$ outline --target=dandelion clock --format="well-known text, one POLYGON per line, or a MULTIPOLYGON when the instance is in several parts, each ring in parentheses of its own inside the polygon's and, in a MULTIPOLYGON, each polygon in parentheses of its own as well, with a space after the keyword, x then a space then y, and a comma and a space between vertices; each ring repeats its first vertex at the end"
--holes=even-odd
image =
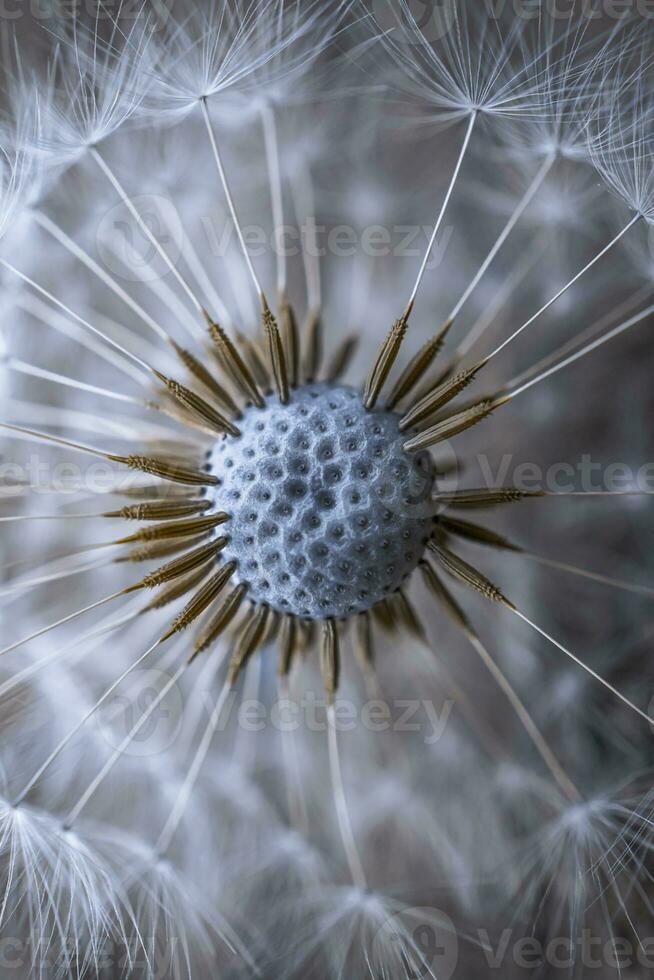
POLYGON ((1 26, 0 204, 0 976, 9 978, 142 980, 412 980, 417 977, 645 977, 651 975, 654 675, 650 662, 654 472, 652 414, 654 24, 643 9, 476 2, 432 4, 403 0, 148 0, 23 9, 1 26))

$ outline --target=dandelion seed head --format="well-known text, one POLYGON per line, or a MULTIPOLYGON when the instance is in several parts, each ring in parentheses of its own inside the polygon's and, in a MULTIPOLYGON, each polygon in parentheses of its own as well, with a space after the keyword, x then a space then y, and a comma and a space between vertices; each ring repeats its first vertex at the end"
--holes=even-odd
MULTIPOLYGON (((35 975, 60 980, 96 976, 105 939, 126 953, 125 976, 322 978, 446 976, 450 963, 425 964, 424 934, 456 953, 455 931, 437 909, 411 908, 428 898, 474 929, 496 922, 498 898, 519 893, 519 908, 550 937, 609 911, 607 930, 631 913, 623 893, 641 898, 652 849, 650 793, 642 804, 606 789, 609 780, 648 761, 642 650, 632 660, 585 644, 589 592, 571 587, 559 547, 628 532, 647 499, 540 500, 509 485, 529 476, 521 462, 568 459, 567 422, 580 423, 585 399, 546 383, 502 426, 513 355, 536 381, 549 377, 616 291, 633 285, 604 236, 611 198, 587 158, 628 205, 648 217, 651 85, 635 39, 595 31, 594 18, 551 18, 546 3, 534 5, 535 17, 512 17, 488 3, 437 5, 453 20, 437 38, 412 1, 180 0, 154 29, 147 14, 49 24, 50 58, 14 71, 0 176, 2 338, 12 333, 0 370, 4 446, 0 612, 8 646, 0 660, 0 926, 32 945, 35 975), (542 631, 532 647, 505 622, 524 605, 579 631, 579 658, 542 631), (601 534, 581 532, 578 507, 600 514, 601 534), (423 135, 462 119, 468 123, 432 142, 423 135), (552 558, 526 550, 540 532, 552 558), (279 229, 288 229, 288 254, 277 253, 279 229), (543 637, 559 650, 544 660, 543 637)), ((591 618, 639 629, 631 609, 598 594, 591 618)), ((481 976, 486 951, 461 946, 457 972, 481 976)), ((632 419, 598 406, 605 432, 624 432, 632 419)), ((628 407, 639 405, 648 387, 634 362, 628 407)), ((642 221, 630 243, 632 264, 645 271, 642 221)), ((595 574, 587 588, 604 590, 613 579, 595 574)))
POLYGON ((339 618, 366 610, 395 591, 418 565, 431 531, 431 521, 412 502, 416 484, 426 479, 402 448, 403 438, 398 428, 399 415, 382 411, 369 413, 362 407, 360 394, 353 389, 320 384, 297 389, 286 406, 271 399, 266 409, 249 408, 240 427, 241 435, 220 441, 211 459, 211 471, 221 479, 217 495, 230 510, 229 541, 224 557, 238 561, 240 578, 248 582, 251 597, 280 611, 307 618, 339 618))

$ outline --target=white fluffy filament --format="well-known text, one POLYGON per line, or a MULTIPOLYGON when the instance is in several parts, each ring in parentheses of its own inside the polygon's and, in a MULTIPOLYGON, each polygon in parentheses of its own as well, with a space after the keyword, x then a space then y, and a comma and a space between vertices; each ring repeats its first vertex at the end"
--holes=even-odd
POLYGON ((161 855, 165 855, 171 844, 177 829, 184 815, 204 763, 210 749, 212 740, 221 721, 222 716, 232 685, 226 681, 223 685, 191 764, 175 803, 156 844, 156 851, 161 855))
POLYGON ((49 768, 59 757, 75 736, 112 695, 123 681, 147 659, 160 644, 159 638, 152 646, 126 669, 99 698, 72 729, 64 736, 15 799, 14 806, 20 805, 49 768))
POLYGON ((473 111, 470 116, 463 143, 443 202, 420 267, 417 278, 407 304, 407 309, 411 309, 415 301, 429 261, 437 236, 439 232, 453 192, 468 148, 477 117, 477 111, 473 111))
POLYGON ((78 314, 35 281, 5 260, 0 258, 0 265, 13 273, 60 309, 75 321, 125 356, 136 363, 148 372, 152 371, 148 364, 136 355, 129 351, 78 314))
POLYGON ((34 212, 33 217, 38 224, 97 277, 119 298, 152 330, 162 339, 166 341, 170 338, 166 332, 143 308, 139 303, 116 282, 115 278, 108 273, 83 249, 72 239, 48 216, 42 212, 34 212))
POLYGON ((616 236, 593 257, 583 268, 532 316, 506 339, 488 356, 487 360, 492 359, 498 354, 538 319, 569 289, 575 284, 607 254, 616 246, 633 226, 641 219, 641 215, 637 214, 622 228, 616 236))
POLYGON ((345 854, 352 879, 355 886, 362 890, 367 890, 367 880, 353 833, 343 782, 338 745, 335 708, 333 704, 327 706, 328 749, 331 781, 338 824, 345 854))
POLYGON ((264 295, 262 287, 256 273, 247 247, 231 190, 226 174, 216 138, 214 129, 207 106, 206 99, 202 99, 200 104, 215 163, 233 223, 235 228, 242 253, 259 298, 262 299, 264 295))
POLYGON ((577 802, 581 800, 581 795, 572 781, 564 770, 517 693, 497 663, 474 633, 466 632, 467 638, 506 697, 530 739, 558 785, 568 799, 577 802))
POLYGON ((280 165, 280 159, 276 118, 273 106, 268 103, 263 103, 260 110, 265 141, 267 166, 273 216, 274 237, 277 271, 277 291, 280 296, 285 295, 287 283, 287 264, 283 241, 284 221, 283 188, 280 165))
POLYGON ((556 154, 550 154, 546 158, 531 184, 519 202, 499 236, 478 271, 469 284, 447 319, 451 321, 455 320, 514 229, 523 214, 537 193, 552 167, 556 158, 556 154))
POLYGON ((113 171, 96 148, 91 148, 89 152, 92 157, 118 194, 141 232, 153 246, 186 294, 197 311, 202 312, 202 305, 166 251, 141 216, 138 210, 113 171))
MULTIPOLYGON (((287 800, 290 822, 294 829, 304 836, 308 834, 308 819, 305 800, 300 777, 300 768, 294 731, 285 728, 281 733, 282 750, 286 780, 287 800)), ((287 702, 291 700, 291 690, 287 677, 279 677, 278 683, 279 702, 287 702)))
POLYGON ((604 678, 582 661, 573 653, 525 615, 517 609, 511 609, 515 614, 550 643, 564 654, 632 710, 650 724, 654 726, 654 719, 638 707, 604 678))
POLYGON ((541 372, 507 393, 508 397, 513 398, 529 389, 540 382, 564 369, 628 330, 632 327, 641 323, 654 314, 654 303, 618 325, 541 372))
POLYGON ((66 624, 93 610, 98 608, 121 596, 123 593, 120 591, 97 601, 60 619, 20 640, 13 643, 0 651, 0 657, 15 650, 29 642, 51 631, 58 627, 66 624))
POLYGON ((72 827, 99 787, 120 759, 126 750, 180 678, 186 669, 187 664, 183 663, 168 680, 161 690, 122 741, 70 811, 65 821, 66 828, 72 827))

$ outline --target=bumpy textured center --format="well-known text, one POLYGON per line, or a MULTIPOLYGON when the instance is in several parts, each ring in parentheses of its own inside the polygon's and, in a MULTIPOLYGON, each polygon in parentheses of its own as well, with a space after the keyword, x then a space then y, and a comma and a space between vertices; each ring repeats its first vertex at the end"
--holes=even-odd
POLYGON ((381 410, 365 411, 359 391, 325 384, 312 384, 294 390, 285 406, 271 395, 264 408, 248 407, 239 423, 241 436, 224 438, 212 452, 211 467, 222 483, 216 488, 217 502, 231 515, 225 559, 238 561, 238 578, 248 583, 250 597, 279 611, 306 618, 344 617, 367 609, 396 590, 417 566, 431 531, 431 520, 424 512, 425 475, 418 463, 401 449, 406 437, 398 431, 399 415, 381 410))

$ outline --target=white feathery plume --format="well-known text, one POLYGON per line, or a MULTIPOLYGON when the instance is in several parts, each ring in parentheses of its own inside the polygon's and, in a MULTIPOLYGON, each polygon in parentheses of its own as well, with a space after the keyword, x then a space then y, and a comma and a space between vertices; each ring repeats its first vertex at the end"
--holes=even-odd
POLYGON ((0 142, 0 240, 4 237, 18 219, 24 209, 28 208, 35 195, 40 184, 40 169, 23 148, 5 150, 0 142))
POLYGON ((125 914, 129 912, 125 899, 110 869, 97 852, 76 832, 66 831, 55 817, 33 808, 16 808, 2 800, 0 804, 0 856, 4 880, 0 905, 0 923, 4 929, 26 923, 31 938, 34 975, 43 977, 44 964, 53 963, 52 977, 68 977, 74 969, 79 976, 97 972, 106 940, 120 933, 125 914))
POLYGON ((115 832, 97 834, 97 845, 114 870, 115 875, 131 904, 134 926, 131 934, 126 934, 125 952, 126 966, 135 961, 145 968, 145 976, 168 976, 190 980, 201 971, 215 969, 218 961, 226 969, 243 962, 250 963, 253 976, 260 976, 239 936, 221 915, 213 910, 187 877, 170 860, 163 858, 149 845, 132 834, 115 832))
POLYGON ((654 119, 654 98, 651 85, 653 62, 649 38, 645 38, 635 56, 621 61, 602 90, 600 111, 595 119, 589 137, 589 147, 592 162, 607 185, 628 208, 651 224, 654 220, 654 142, 652 136, 652 123, 654 119))
MULTIPOLYGON (((494 15, 485 4, 466 5, 448 4, 428 17, 420 17, 408 0, 382 0, 378 8, 383 17, 371 18, 370 26, 379 32, 379 43, 385 50, 395 71, 389 83, 421 109, 422 121, 437 124, 448 124, 473 113, 519 115, 537 101, 541 90, 541 82, 531 62, 521 67, 516 58, 522 36, 528 25, 528 19, 494 15)), ((537 61, 544 56, 540 50, 537 61)))
POLYGON ((162 119, 168 116, 183 116, 190 112, 203 100, 229 93, 231 97, 259 92, 269 86, 271 97, 282 81, 289 87, 312 64, 328 41, 340 15, 316 0, 303 4, 288 4, 283 0, 211 0, 205 5, 192 4, 179 15, 170 14, 156 38, 154 64, 143 73, 145 92, 144 110, 162 119))
POLYGON ((409 980, 416 975, 436 980, 455 965, 458 940, 455 927, 449 917, 435 909, 408 909, 398 900, 353 888, 325 889, 309 895, 306 903, 308 920, 301 943, 291 946, 291 967, 285 977, 320 975, 328 980, 346 976, 358 977, 367 975, 384 980, 409 980), (427 943, 422 942, 426 933, 427 943))
POLYGON ((256 112, 261 110, 261 106, 276 106, 281 109, 337 97, 339 89, 333 89, 334 65, 347 70, 349 58, 356 59, 356 49, 351 55, 347 50, 351 26, 350 19, 357 0, 341 0, 331 6, 312 0, 303 4, 295 1, 272 0, 271 11, 272 30, 268 37, 268 43, 274 54, 254 70, 244 109, 256 112), (327 46, 335 44, 346 49, 343 61, 334 56, 322 64, 320 59, 327 46))
POLYGON ((551 154, 565 159, 584 161, 589 157, 588 130, 597 112, 597 107, 612 68, 632 52, 633 47, 646 32, 646 26, 627 18, 616 21, 609 30, 592 31, 592 19, 582 17, 574 24, 561 20, 544 2, 538 16, 529 22, 519 37, 518 48, 519 70, 532 80, 529 99, 514 119, 510 115, 501 117, 495 133, 510 151, 519 150, 527 155, 547 156, 551 154))
MULTIPOLYGON (((552 168, 558 156, 588 156, 587 130, 595 108, 595 102, 608 73, 608 65, 618 61, 634 41, 630 34, 620 43, 616 28, 600 48, 583 43, 588 24, 583 19, 577 29, 558 30, 558 18, 545 9, 537 19, 538 28, 536 42, 529 35, 530 18, 518 18, 512 23, 494 15, 482 3, 472 11, 452 5, 440 14, 453 22, 442 25, 434 42, 429 35, 439 24, 435 13, 420 25, 406 0, 401 0, 394 12, 397 24, 380 38, 398 62, 399 86, 403 79, 427 115, 423 122, 455 121, 463 116, 469 118, 461 151, 406 308, 410 311, 415 301, 478 117, 498 115, 504 125, 509 118, 518 134, 530 121, 542 131, 535 140, 533 130, 525 129, 530 149, 542 157, 542 165, 481 267, 446 322, 457 315, 511 233, 552 168), (441 114, 432 115, 428 107, 438 107, 441 114)), ((504 135, 510 145, 512 129, 508 129, 504 135)), ((497 137, 504 131, 501 124, 496 130, 497 137)))
POLYGON ((144 96, 142 89, 143 67, 150 59, 150 46, 156 21, 152 16, 143 13, 122 18, 123 6, 121 1, 116 16, 112 18, 109 38, 103 44, 99 32, 100 7, 90 24, 66 17, 53 31, 57 44, 45 80, 36 76, 25 79, 24 103, 32 108, 36 136, 33 148, 35 153, 41 153, 48 164, 55 167, 68 167, 82 157, 88 149, 105 140, 133 118, 144 96))
MULTIPOLYGON (((551 926, 573 940, 584 934, 584 929, 596 927, 604 930, 604 938, 610 942, 618 935, 616 921, 619 915, 624 915, 630 929, 636 928, 628 911, 637 898, 649 905, 646 887, 640 875, 649 857, 653 847, 651 824, 642 803, 607 793, 573 805, 555 814, 528 844, 522 862, 521 900, 539 917, 551 916, 551 926)), ((578 951, 574 942, 571 949, 572 959, 578 951)))

